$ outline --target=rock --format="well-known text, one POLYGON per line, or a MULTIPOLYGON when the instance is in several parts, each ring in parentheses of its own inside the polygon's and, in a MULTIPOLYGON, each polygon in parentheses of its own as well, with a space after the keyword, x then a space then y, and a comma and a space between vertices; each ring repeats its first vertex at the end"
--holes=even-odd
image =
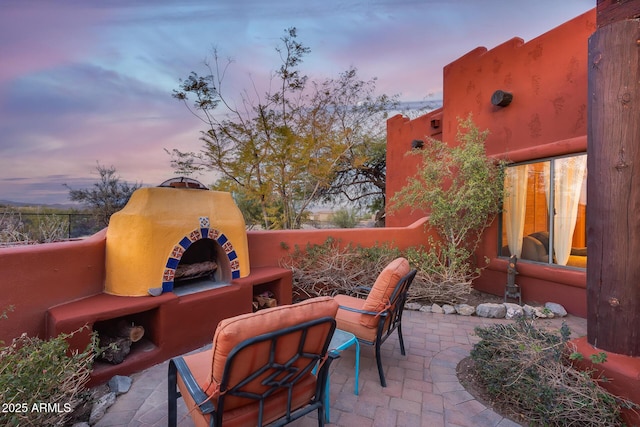
POLYGON ((133 380, 129 377, 125 376, 116 375, 109 380, 108 384, 110 391, 115 393, 118 395, 128 392, 130 388, 133 380))
POLYGON ((456 314, 456 310, 455 309, 452 305, 446 304, 445 303, 442 307, 443 310, 445 314, 456 314))
POLYGON ((523 311, 526 318, 532 318, 535 316, 534 307, 531 306, 527 304, 526 304, 522 307, 523 309, 523 311))
POLYGON ((567 312, 565 308, 560 304, 551 302, 547 302, 546 304, 545 302, 545 308, 549 309, 554 315, 559 317, 563 317, 567 316, 567 312))
POLYGON ((459 304, 455 306, 454 306, 457 313, 464 316, 470 316, 474 314, 476 310, 473 306, 466 304, 459 304))
POLYGON ((551 318, 555 317, 553 313, 549 309, 542 307, 536 307, 525 305, 523 308, 525 315, 529 318, 551 318))
POLYGON ((417 311, 421 309, 422 305, 418 303, 411 302, 405 304, 405 309, 417 311))
POLYGON ((72 427, 90 427, 90 424, 86 422, 78 422, 73 424, 72 427))
POLYGON ((89 424, 92 425, 96 424, 99 420, 103 418, 108 408, 115 403, 116 399, 116 395, 113 391, 103 396, 95 402, 92 408, 89 420, 89 424))
POLYGON ((158 287, 154 288, 149 288, 148 291, 149 295, 154 296, 160 296, 162 293, 162 287, 158 287))
POLYGON ((505 318, 508 319, 515 319, 520 318, 524 316, 524 312, 523 307, 517 304, 513 303, 504 303, 503 305, 505 306, 506 310, 505 318))
POLYGON ((476 313, 479 317, 492 318, 504 318, 507 310, 504 304, 487 303, 483 303, 476 307, 476 313))
POLYGON ((432 312, 431 309, 431 307, 429 306, 423 305, 425 306, 421 306, 419 310, 421 312, 428 313, 432 312))
POLYGON ((431 307, 431 311, 432 313, 436 313, 440 314, 444 313, 444 311, 440 305, 434 303, 431 307))

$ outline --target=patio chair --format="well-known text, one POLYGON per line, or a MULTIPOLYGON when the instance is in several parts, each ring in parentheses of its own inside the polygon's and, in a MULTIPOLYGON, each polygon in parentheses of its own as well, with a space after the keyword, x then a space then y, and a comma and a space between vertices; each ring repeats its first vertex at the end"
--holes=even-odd
POLYGON ((401 354, 405 356, 405 351, 402 333, 402 317, 408 289, 416 274, 416 270, 411 270, 408 261, 403 258, 397 258, 384 268, 377 278, 366 299, 363 299, 345 295, 336 295, 335 300, 340 305, 336 318, 337 328, 353 333, 361 343, 374 346, 380 380, 382 387, 386 387, 386 382, 382 365, 380 348, 382 343, 397 329, 400 344, 401 354))
POLYGON ((335 327, 335 316, 339 305, 330 297, 317 297, 296 304, 266 309, 253 313, 241 315, 221 321, 216 329, 211 349, 172 359, 169 364, 168 381, 168 410, 169 426, 177 426, 177 398, 182 397, 196 426, 243 426, 284 425, 310 412, 317 410, 319 427, 325 424, 325 394, 329 365, 337 355, 327 352, 335 327), (312 372, 316 366, 320 366, 316 373, 312 372))

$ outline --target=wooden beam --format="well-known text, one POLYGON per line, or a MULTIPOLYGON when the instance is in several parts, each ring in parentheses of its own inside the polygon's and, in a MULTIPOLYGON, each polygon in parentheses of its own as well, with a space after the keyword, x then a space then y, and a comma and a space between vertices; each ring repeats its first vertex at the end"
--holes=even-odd
POLYGON ((599 349, 629 356, 640 356, 640 264, 640 155, 640 65, 640 20, 620 20, 598 28, 589 41, 588 93, 589 97, 587 214, 588 230, 587 292, 588 342, 599 349))
POLYGON ((597 26, 598 28, 612 23, 617 21, 629 19, 635 19, 640 17, 640 2, 636 0, 597 0, 597 10, 596 14, 597 26))

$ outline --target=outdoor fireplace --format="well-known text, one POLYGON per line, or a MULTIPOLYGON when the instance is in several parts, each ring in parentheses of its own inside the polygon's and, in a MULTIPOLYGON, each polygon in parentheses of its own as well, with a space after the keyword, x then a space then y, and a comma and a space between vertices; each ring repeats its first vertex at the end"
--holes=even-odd
POLYGON ((153 187, 137 189, 123 210, 112 215, 106 237, 106 268, 105 293, 123 296, 155 296, 172 291, 178 294, 187 294, 230 284, 232 280, 249 276, 249 265, 247 239, 244 219, 229 193, 212 191, 198 188, 153 187))

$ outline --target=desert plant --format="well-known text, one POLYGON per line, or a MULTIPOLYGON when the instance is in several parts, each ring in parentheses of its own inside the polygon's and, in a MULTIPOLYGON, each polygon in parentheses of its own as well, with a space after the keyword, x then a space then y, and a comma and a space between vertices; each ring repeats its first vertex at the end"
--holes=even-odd
POLYGON ((341 228, 353 228, 358 224, 358 219, 355 211, 344 208, 334 211, 331 221, 336 227, 341 228))
POLYGON ((0 348, 0 401, 3 406, 0 416, 0 425, 13 426, 31 425, 36 426, 55 426, 62 425, 70 419, 75 408, 83 401, 86 383, 87 384, 98 345, 94 338, 83 352, 69 352, 67 339, 80 330, 70 334, 65 334, 46 340, 35 337, 29 337, 26 333, 15 339, 10 345, 0 348))
POLYGON ((484 231, 492 222, 500 209, 503 193, 503 185, 504 163, 490 158, 486 155, 484 144, 489 131, 480 131, 473 122, 472 116, 458 120, 457 146, 450 145, 445 142, 430 138, 422 147, 411 150, 410 155, 419 155, 423 158, 416 175, 409 178, 407 184, 391 198, 390 209, 394 210, 408 205, 413 211, 421 210, 429 213, 429 224, 437 233, 440 239, 429 241, 429 258, 427 263, 429 268, 436 269, 429 272, 431 278, 442 276, 443 280, 452 285, 464 285, 471 292, 471 282, 479 273, 478 266, 472 257, 484 231))
POLYGON ((621 426, 620 411, 622 406, 630 407, 634 404, 611 394, 598 384, 604 378, 592 378, 593 372, 577 370, 569 361, 567 347, 570 334, 569 328, 565 325, 557 332, 541 329, 531 320, 521 319, 514 323, 475 328, 475 332, 481 339, 471 351, 476 377, 494 399, 508 405, 530 425, 559 426, 621 426))

